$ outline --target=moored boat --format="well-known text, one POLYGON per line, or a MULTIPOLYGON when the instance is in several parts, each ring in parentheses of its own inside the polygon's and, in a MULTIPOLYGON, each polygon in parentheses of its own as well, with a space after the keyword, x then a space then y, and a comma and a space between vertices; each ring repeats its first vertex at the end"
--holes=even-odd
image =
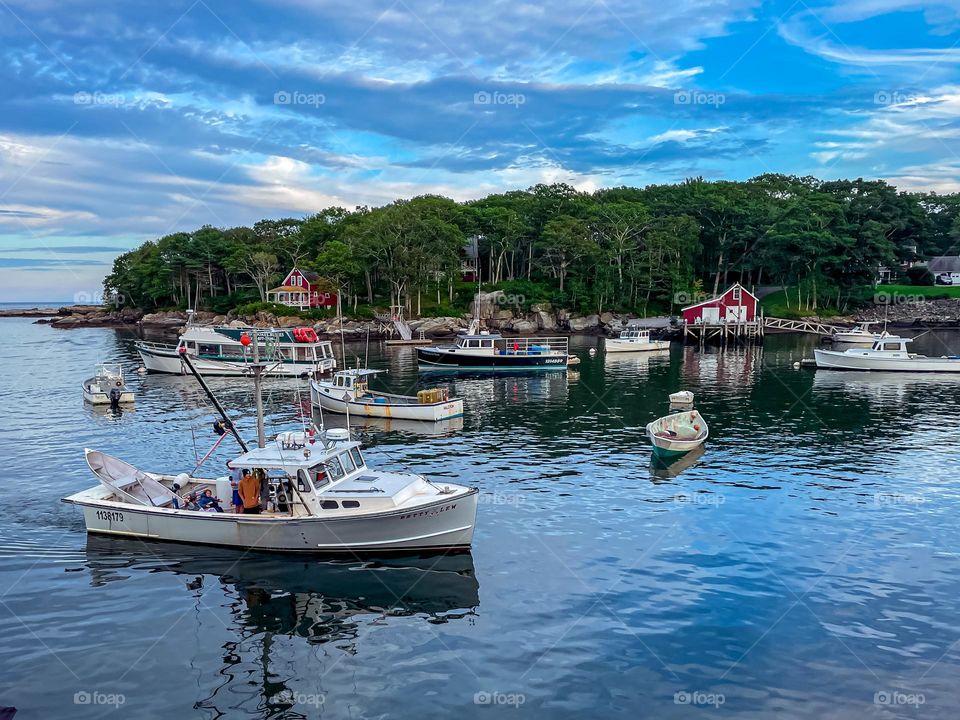
POLYGON ((477 371, 499 371, 504 372, 562 370, 567 368, 570 358, 568 350, 568 337, 505 338, 496 332, 480 331, 474 323, 467 332, 459 334, 454 344, 416 348, 419 368, 425 370, 448 369, 461 369, 477 371))
POLYGON ((878 332, 871 330, 871 326, 878 324, 874 322, 862 322, 855 325, 849 330, 841 330, 834 332, 830 339, 835 343, 871 345, 876 341, 889 336, 886 331, 878 332))
POLYGON ((332 342, 320 339, 313 328, 269 329, 199 326, 189 322, 177 344, 137 341, 136 346, 147 371, 153 373, 186 374, 187 370, 182 358, 184 352, 189 354, 198 372, 204 375, 239 375, 248 373, 253 360, 249 346, 254 333, 259 341, 261 357, 268 365, 265 374, 296 377, 306 373, 319 374, 331 372, 336 366, 332 342))
POLYGON ((604 348, 606 352, 646 352, 670 349, 670 341, 652 339, 648 329, 629 328, 622 331, 617 339, 608 338, 604 340, 604 348))
POLYGON ((646 431, 652 445, 654 454, 660 457, 675 457, 686 453, 704 444, 708 437, 709 431, 707 424, 698 411, 694 409, 668 415, 660 418, 646 425, 646 431))
POLYGON ((960 373, 960 356, 951 356, 933 357, 910 353, 907 349, 907 344, 913 339, 894 336, 885 336, 875 340, 871 348, 850 348, 844 351, 814 349, 817 368, 869 371, 929 372, 960 373))
POLYGON ((366 417, 389 418, 435 422, 463 416, 463 400, 449 398, 446 389, 421 390, 415 397, 370 390, 367 379, 382 371, 366 369, 349 369, 336 372, 330 380, 315 380, 311 382, 311 401, 313 406, 334 412, 366 417))
POLYGON ((122 404, 129 404, 135 401, 135 394, 126 387, 121 364, 101 363, 95 366, 95 375, 82 383, 82 393, 85 401, 95 405, 109 405, 116 407, 122 404))

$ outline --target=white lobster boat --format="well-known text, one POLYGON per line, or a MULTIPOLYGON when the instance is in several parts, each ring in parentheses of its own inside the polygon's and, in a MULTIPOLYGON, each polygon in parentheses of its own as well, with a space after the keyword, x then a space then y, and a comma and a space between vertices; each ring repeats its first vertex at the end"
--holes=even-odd
POLYGON ((841 330, 833 333, 831 340, 836 343, 855 344, 870 346, 876 341, 889 336, 886 331, 878 332, 871 331, 871 326, 878 324, 875 322, 862 322, 855 325, 852 329, 845 331, 841 330))
POLYGON ((704 444, 709 435, 709 429, 705 421, 697 410, 689 410, 662 417, 646 425, 646 431, 653 447, 653 453, 658 456, 664 458, 680 456, 704 444))
POLYGON ((617 339, 607 338, 604 342, 604 348, 606 352, 633 352, 656 351, 669 349, 670 341, 651 339, 649 330, 633 328, 629 328, 622 331, 617 339))
POLYGON ((333 371, 336 366, 332 342, 319 339, 313 328, 268 329, 198 326, 189 321, 177 344, 137 341, 136 347, 148 372, 157 373, 184 374, 188 372, 180 354, 188 352, 197 371, 204 375, 239 375, 248 373, 253 360, 249 347, 252 337, 256 334, 260 347, 261 359, 267 363, 266 374, 297 377, 304 373, 321 374, 333 371))
POLYGON ((461 417, 463 413, 463 401, 459 399, 450 399, 445 389, 423 390, 414 397, 369 390, 367 379, 382 371, 366 369, 349 369, 336 372, 330 380, 311 381, 311 401, 313 406, 337 413, 366 417, 389 418, 435 422, 461 417))
POLYGON ((268 510, 259 514, 240 514, 175 508, 174 500, 211 488, 226 506, 231 491, 229 477, 203 479, 184 474, 143 471, 119 459, 90 449, 85 451, 87 463, 101 484, 63 499, 82 508, 88 532, 133 537, 262 550, 298 552, 344 552, 447 549, 471 546, 479 490, 449 483, 435 484, 417 474, 376 471, 367 467, 357 442, 350 441, 347 430, 331 430, 317 433, 283 433, 264 447, 251 450, 230 461, 229 466, 260 475, 264 495, 269 495, 268 510))
POLYGON ((817 368, 841 369, 843 370, 960 373, 960 356, 951 356, 933 357, 910 353, 907 349, 907 344, 913 339, 894 336, 885 336, 876 340, 870 348, 852 348, 842 351, 814 349, 817 368))
POLYGON ((95 375, 82 383, 82 391, 84 400, 95 405, 109 405, 116 407, 122 404, 129 404, 135 401, 134 392, 126 388, 121 364, 102 363, 95 366, 95 375))

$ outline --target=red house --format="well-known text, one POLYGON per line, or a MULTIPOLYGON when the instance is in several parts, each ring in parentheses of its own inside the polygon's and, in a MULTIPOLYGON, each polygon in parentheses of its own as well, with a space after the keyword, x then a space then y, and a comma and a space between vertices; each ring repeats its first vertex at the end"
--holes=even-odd
POLYGON ((684 322, 688 324, 718 324, 722 322, 730 323, 754 321, 757 313, 758 299, 738 283, 731 287, 722 294, 713 298, 682 308, 681 313, 684 322))
POLYGON ((337 294, 319 290, 321 279, 318 273, 310 271, 305 271, 294 268, 286 277, 281 285, 268 291, 267 296, 268 300, 300 309, 307 309, 337 306, 337 294))

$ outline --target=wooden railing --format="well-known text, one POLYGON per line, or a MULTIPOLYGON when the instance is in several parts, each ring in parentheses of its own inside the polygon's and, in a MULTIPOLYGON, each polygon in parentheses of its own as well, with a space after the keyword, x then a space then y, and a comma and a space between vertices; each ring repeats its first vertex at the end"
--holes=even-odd
POLYGON ((808 333, 820 335, 829 336, 836 332, 845 329, 838 326, 811 321, 786 319, 782 318, 768 317, 763 319, 765 328, 779 330, 808 333))

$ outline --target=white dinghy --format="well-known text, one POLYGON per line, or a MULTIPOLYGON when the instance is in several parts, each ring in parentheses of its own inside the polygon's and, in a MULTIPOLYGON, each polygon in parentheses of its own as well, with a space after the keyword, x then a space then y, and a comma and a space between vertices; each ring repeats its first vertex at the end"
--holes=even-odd
POLYGON ((122 404, 129 404, 135 401, 134 393, 126 387, 121 364, 111 363, 102 363, 95 366, 95 375, 82 383, 82 391, 84 400, 95 405, 109 405, 116 407, 122 404))
POLYGON ((667 458, 682 455, 704 444, 710 434, 707 424, 698 411, 694 409, 664 416, 648 424, 645 429, 653 447, 653 453, 658 456, 667 458))

